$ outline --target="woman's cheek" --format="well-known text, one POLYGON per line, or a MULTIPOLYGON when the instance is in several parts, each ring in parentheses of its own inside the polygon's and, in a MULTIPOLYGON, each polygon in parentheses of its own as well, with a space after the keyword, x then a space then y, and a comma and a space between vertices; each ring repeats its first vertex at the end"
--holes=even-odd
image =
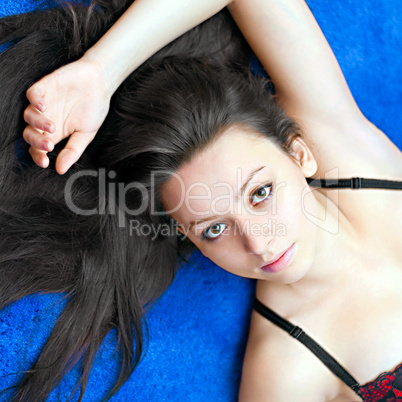
POLYGON ((276 231, 279 235, 280 233, 293 240, 293 237, 299 235, 304 226, 305 217, 302 206, 302 190, 297 186, 290 184, 279 192, 276 198, 276 214, 274 217, 276 220, 276 231))

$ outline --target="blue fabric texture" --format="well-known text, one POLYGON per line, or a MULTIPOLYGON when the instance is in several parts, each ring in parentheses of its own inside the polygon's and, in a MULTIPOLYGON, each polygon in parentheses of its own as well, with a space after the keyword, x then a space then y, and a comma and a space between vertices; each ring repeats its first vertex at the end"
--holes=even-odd
MULTIPOLYGON (((237 401, 237 396, 255 286, 255 281, 234 276, 219 268, 199 252, 195 252, 186 266, 180 270, 173 284, 165 293, 147 316, 149 331, 147 352, 132 376, 111 400, 115 401, 209 401, 222 402, 237 401)), ((400 0, 388 0, 381 2, 372 0, 332 2, 325 0, 307 0, 309 5, 329 42, 338 60, 357 103, 366 117, 386 133, 397 146, 402 150, 402 4, 400 0)), ((66 302, 61 294, 47 295, 30 295, 0 311, 0 391, 17 382, 22 376, 17 372, 26 369, 34 363, 47 339, 55 322, 66 302)), ((114 352, 116 334, 111 330, 98 354, 89 379, 84 401, 98 401, 105 395, 117 377, 118 357, 114 352)), ((76 365, 64 378, 61 385, 49 396, 48 401, 66 400, 74 387, 79 376, 80 364, 76 365)), ((0 4, 0 17, 32 10, 41 3, 30 0, 3 0, 0 4)), ((0 399, 7 402, 9 394, 4 394, 0 399)))

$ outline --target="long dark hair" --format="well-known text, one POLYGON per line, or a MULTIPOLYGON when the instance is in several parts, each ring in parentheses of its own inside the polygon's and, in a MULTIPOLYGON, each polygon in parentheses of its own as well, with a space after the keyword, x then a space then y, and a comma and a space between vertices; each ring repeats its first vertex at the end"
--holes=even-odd
POLYGON ((74 6, 46 1, 47 10, 0 19, 0 44, 12 44, 0 56, 1 119, 0 194, 0 309, 31 293, 64 292, 68 301, 37 361, 15 387, 14 401, 42 401, 49 395, 69 369, 82 358, 82 375, 71 396, 81 384, 80 401, 84 393, 95 355, 106 335, 112 329, 116 329, 121 360, 119 377, 105 399, 109 399, 131 375, 142 355, 144 317, 148 308, 173 281, 179 257, 191 251, 191 244, 172 229, 153 238, 130 232, 131 211, 154 197, 155 202, 134 215, 137 225, 172 225, 160 202, 160 188, 175 170, 219 136, 225 128, 235 124, 245 124, 275 140, 283 149, 288 150, 292 139, 300 134, 297 125, 285 115, 267 89, 269 82, 248 72, 249 49, 225 10, 164 48, 127 78, 112 99, 110 111, 96 138, 78 162, 62 177, 54 169, 55 157, 65 142, 60 143, 50 155, 50 168, 40 169, 30 160, 25 142, 20 139, 24 126, 22 114, 27 104, 25 92, 32 83, 61 66, 81 57, 125 10, 131 1, 92 1, 90 8, 75 1, 74 6), (146 192, 127 186, 123 195, 114 186, 106 198, 99 191, 100 176, 125 184, 136 183, 146 192), (77 213, 71 205, 86 211, 97 210, 89 214, 77 213), (65 191, 74 179, 67 201, 65 191), (156 171, 163 172, 156 177, 151 174, 156 171))

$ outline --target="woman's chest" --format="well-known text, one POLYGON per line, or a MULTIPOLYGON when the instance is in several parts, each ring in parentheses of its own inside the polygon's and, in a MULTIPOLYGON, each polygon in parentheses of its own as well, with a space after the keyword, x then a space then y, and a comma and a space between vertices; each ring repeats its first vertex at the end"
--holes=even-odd
MULTIPOLYGON (((383 294, 373 286, 372 293, 363 298, 353 300, 354 296, 350 297, 350 303, 345 303, 339 316, 339 323, 343 330, 343 335, 335 337, 334 341, 342 351, 345 363, 352 374, 361 385, 373 380, 382 372, 391 370, 398 364, 402 362, 402 292, 397 293, 397 289, 390 289, 387 294, 383 294), (349 339, 347 343, 341 338, 349 339), (363 302, 367 305, 362 306, 363 302), (358 310, 355 306, 359 306, 358 310)), ((399 283, 399 289, 402 289, 402 279, 399 283)))
MULTIPOLYGON (((317 333, 321 333, 331 351, 334 358, 362 385, 376 379, 381 373, 390 371, 402 362, 402 344, 401 340, 402 332, 402 261, 399 274, 388 275, 385 265, 383 278, 378 277, 364 280, 357 286, 345 287, 342 292, 343 296, 332 303, 332 307, 327 307, 328 316, 333 319, 323 321, 317 329, 317 333)), ((334 376, 333 383, 334 392, 337 396, 336 401, 350 401, 359 399, 348 386, 334 376)))

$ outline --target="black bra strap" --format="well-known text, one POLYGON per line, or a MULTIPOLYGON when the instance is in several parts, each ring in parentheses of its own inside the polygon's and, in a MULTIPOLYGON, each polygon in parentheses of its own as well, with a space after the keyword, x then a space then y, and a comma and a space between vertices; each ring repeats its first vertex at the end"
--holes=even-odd
POLYGON ((366 188, 376 188, 392 190, 402 190, 402 181, 397 181, 374 179, 369 179, 357 177, 346 179, 322 179, 306 178, 308 184, 314 187, 329 188, 327 189, 348 188, 357 189, 366 188))
POLYGON ((318 344, 311 338, 299 327, 294 325, 263 304, 256 297, 254 304, 254 309, 264 317, 288 333, 293 337, 302 343, 313 353, 339 378, 357 394, 362 397, 359 390, 360 384, 333 358, 318 344))

